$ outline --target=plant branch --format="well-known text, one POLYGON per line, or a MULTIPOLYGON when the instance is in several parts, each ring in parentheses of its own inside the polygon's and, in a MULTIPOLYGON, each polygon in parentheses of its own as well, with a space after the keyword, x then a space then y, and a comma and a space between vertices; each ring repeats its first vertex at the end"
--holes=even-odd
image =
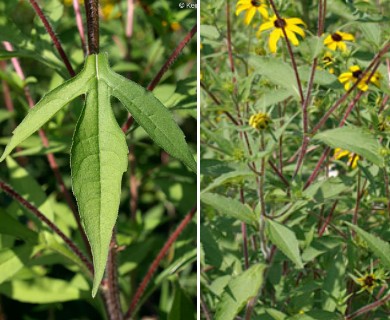
POLYGON ((98 0, 85 0, 84 2, 85 6, 87 22, 88 44, 88 54, 90 55, 99 53, 99 19, 98 4, 98 0))
POLYGON ((67 69, 71 77, 75 76, 75 72, 72 66, 71 65, 69 60, 63 49, 61 44, 53 29, 48 20, 36 1, 34 0, 29 0, 30 3, 36 13, 37 14, 44 25, 45 28, 49 34, 53 42, 53 43, 57 50, 67 69))
POLYGON ((177 59, 179 55, 195 34, 196 34, 197 30, 197 26, 196 23, 174 50, 173 52, 164 64, 160 70, 147 87, 147 90, 152 91, 157 85, 160 81, 162 77, 168 70, 171 66, 177 59))
MULTIPOLYGON (((304 97, 301 80, 300 79, 298 71, 297 66, 290 42, 286 32, 285 27, 282 27, 283 36, 286 42, 287 47, 291 61, 294 72, 296 79, 299 93, 300 97, 300 101, 303 105, 304 101, 304 97)), ((273 0, 269 0, 269 1, 274 12, 278 20, 282 20, 282 19, 277 9, 273 0)))
MULTIPOLYGON (((347 92, 343 94, 343 95, 325 114, 311 131, 311 135, 314 135, 324 124, 327 120, 332 114, 347 98, 353 90, 357 87, 361 80, 365 78, 365 77, 370 71, 370 69, 374 67, 379 61, 383 55, 387 53, 387 52, 390 48, 390 42, 389 42, 379 52, 374 58, 370 64, 363 72, 359 79, 355 82, 347 92)), ((369 82, 371 76, 369 76, 366 81, 369 82)), ((373 74, 372 72, 371 75, 373 74)))
MULTIPOLYGON (((197 31, 197 26, 196 23, 174 50, 170 56, 166 61, 159 71, 149 84, 146 89, 150 91, 151 91, 157 86, 161 79, 164 74, 168 71, 170 67, 177 59, 180 54, 184 48, 196 33, 197 31)), ((122 130, 126 132, 131 125, 134 120, 133 120, 131 116, 129 116, 126 122, 122 126, 122 130)))
POLYGON ((124 317, 124 319, 130 319, 133 313, 136 309, 138 303, 142 295, 161 261, 168 251, 173 244, 184 229, 192 219, 196 212, 197 208, 193 207, 180 223, 176 229, 171 235, 152 263, 150 267, 133 297, 129 308, 124 317))
POLYGON ((127 7, 128 5, 127 12, 126 37, 130 38, 132 36, 133 30, 133 24, 134 6, 134 0, 127 0, 127 7))
MULTIPOLYGON (((72 212, 78 226, 78 228, 81 234, 86 248, 91 258, 91 251, 89 243, 83 228, 81 224, 80 218, 78 212, 71 195, 67 189, 64 182, 58 166, 57 161, 55 157, 52 153, 48 153, 46 156, 50 167, 52 170, 62 193, 68 205, 72 212)), ((21 80, 25 81, 25 76, 22 68, 17 58, 12 58, 11 60, 14 68, 21 80)), ((35 103, 32 97, 28 86, 24 86, 24 91, 26 99, 30 108, 34 107, 35 103)), ((43 129, 40 129, 38 132, 41 139, 42 143, 45 148, 49 148, 49 141, 43 129)), ((12 45, 8 42, 2 42, 7 51, 12 51, 13 49, 12 45)))
POLYGON ((84 54, 86 53, 87 47, 86 48, 85 33, 83 23, 78 0, 73 0, 73 6, 75 14, 76 19, 76 23, 80 37, 83 50, 84 54))
POLYGON ((107 263, 107 271, 106 269, 107 277, 107 284, 108 290, 107 295, 108 311, 110 315, 111 320, 122 320, 123 318, 120 305, 119 289, 118 282, 118 276, 117 272, 118 272, 116 260, 117 246, 115 236, 116 233, 114 229, 112 236, 107 263))
POLYGON ((93 265, 85 255, 81 251, 73 241, 69 238, 52 222, 41 212, 35 206, 25 199, 10 186, 1 180, 0 181, 0 189, 2 190, 10 196, 24 207, 33 214, 41 221, 43 222, 55 233, 66 243, 76 256, 78 256, 90 272, 92 276, 94 273, 93 265))
POLYGON ((383 298, 365 306, 352 313, 345 316, 345 320, 351 320, 356 318, 384 304, 388 301, 390 300, 390 294, 383 298))

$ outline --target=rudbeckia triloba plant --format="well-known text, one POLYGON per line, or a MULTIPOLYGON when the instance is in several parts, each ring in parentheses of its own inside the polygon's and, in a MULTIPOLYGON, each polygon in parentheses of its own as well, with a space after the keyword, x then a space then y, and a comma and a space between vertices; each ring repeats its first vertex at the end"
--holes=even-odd
POLYGON ((270 0, 262 2, 202 0, 201 11, 201 140, 201 217, 201 319, 229 320, 238 319, 387 319, 390 294, 388 289, 390 210, 390 145, 388 119, 390 115, 388 67, 390 50, 390 19, 387 1, 282 1, 270 0), (384 277, 367 269, 373 260, 375 270, 384 270, 384 277), (266 13, 259 14, 253 6, 261 3, 266 13))
MULTIPOLYGON (((2 92, 6 98, 11 115, 1 120, 12 119, 2 130, 4 134, 14 127, 0 160, 9 170, 2 170, 3 177, 9 176, 9 185, 0 180, 0 188, 9 196, 1 195, 0 235, 7 234, 27 241, 22 247, 0 238, 0 260, 0 293, 18 301, 34 303, 52 303, 75 300, 84 296, 102 315, 68 315, 75 318, 131 319, 147 297, 155 291, 159 285, 150 287, 151 291, 144 293, 153 274, 167 251, 173 250, 176 239, 191 221, 196 211, 196 191, 185 184, 195 182, 196 161, 182 131, 170 111, 160 100, 167 102, 172 98, 175 109, 185 105, 182 118, 191 121, 187 113, 194 110, 194 79, 185 81, 182 88, 176 82, 176 77, 185 78, 190 74, 193 63, 184 58, 181 71, 170 69, 174 84, 169 86, 168 94, 163 88, 159 100, 152 91, 169 69, 196 33, 195 12, 182 10, 183 17, 191 17, 192 26, 180 19, 190 31, 179 36, 169 33, 170 41, 179 43, 178 48, 166 49, 159 35, 164 36, 160 21, 154 20, 146 30, 136 26, 134 12, 142 16, 143 8, 130 2, 124 15, 115 13, 123 9, 117 1, 102 1, 100 8, 97 0, 84 1, 83 8, 77 0, 67 9, 73 19, 67 18, 67 23, 75 22, 67 36, 85 42, 81 12, 86 14, 88 46, 75 52, 75 60, 67 56, 50 22, 51 18, 60 26, 64 6, 57 1, 47 1, 51 5, 42 9, 37 1, 31 0, 32 14, 36 13, 38 26, 32 25, 37 33, 47 31, 46 40, 28 42, 26 26, 22 30, 5 18, 17 4, 0 4, 0 32, 5 50, 0 51, 0 58, 28 57, 50 66, 55 65, 65 79, 67 70, 72 78, 62 82, 59 76, 50 79, 50 92, 28 86, 35 81, 25 79, 19 60, 11 60, 18 76, 18 95, 25 95, 31 108, 19 125, 15 124, 22 119, 12 117, 16 97, 11 96, 9 87, 15 80, 3 81, 2 92), (49 163, 59 184, 60 196, 53 193, 50 200, 24 168, 35 170, 26 155, 48 155, 49 163), (164 203, 169 208, 171 224, 179 216, 182 222, 164 247, 159 246, 161 239, 153 244, 153 229, 158 226, 165 212, 164 203), (120 271, 127 283, 123 285, 118 283, 117 255, 137 242, 145 244, 130 269, 126 267, 120 271), (171 192, 161 201, 168 184, 157 187, 153 181, 158 181, 160 167, 166 170, 164 178, 186 176, 187 183, 177 182, 176 188, 187 188, 186 204, 182 203, 182 193, 171 192), (65 266, 72 265, 63 280, 43 277, 46 273, 62 277, 62 273, 29 269, 30 264, 38 267, 45 261, 49 264, 61 264, 62 258, 65 266), (54 213, 60 208, 67 213, 65 203, 57 204, 64 197, 78 224, 78 228, 68 226, 66 214, 55 218, 54 213), (145 215, 140 213, 148 210, 148 204, 160 203, 153 213, 154 225, 144 234, 145 215), (24 150, 38 130, 44 146, 28 153, 24 150), (18 207, 35 215, 35 220, 25 226, 17 224, 20 214, 18 207), (59 162, 54 155, 57 151, 52 143, 54 127, 56 132, 54 139, 63 139, 61 151, 66 157, 59 162), (18 273, 22 269, 28 273, 41 275, 42 279, 28 285, 18 273), (133 277, 134 273, 147 256, 142 256, 141 251, 156 257, 154 261, 148 259, 140 272, 144 278, 140 281, 133 277), (103 52, 100 52, 99 12, 101 17, 112 24, 105 24, 103 52), (113 70, 120 70, 128 76, 141 80, 151 78, 147 89, 113 70), (62 175, 69 157, 66 153, 70 150, 70 181, 64 181, 62 175), (150 158, 160 147, 163 151, 162 162, 151 162, 150 158), (130 197, 121 189, 124 174, 130 182, 130 197), (138 194, 144 184, 148 184, 148 200, 144 201, 138 194), (81 271, 73 285, 68 286, 65 280, 79 270, 81 271), (122 206, 129 206, 129 215, 118 219, 122 199, 122 206), (60 258, 46 260, 44 251, 54 250, 60 258), (140 54, 151 46, 160 56, 140 54), (47 53, 46 48, 51 47, 50 38, 59 54, 47 53), (134 41, 146 41, 144 46, 135 45, 136 51, 132 51, 134 41), (142 144, 148 145, 149 138, 153 141, 142 153, 138 148, 142 144), (46 45, 43 56, 33 48, 46 45), (33 96, 44 95, 34 106, 33 96), (80 63, 79 72, 75 73, 73 66, 76 62, 80 63), (158 74, 153 78, 146 74, 155 69, 158 74), (122 43, 121 51, 110 42, 122 43), (152 44, 148 41, 149 34, 156 36, 152 44), (157 60, 163 66, 160 70, 154 66, 157 60), (77 204, 67 189, 70 185, 77 204), (81 241, 73 239, 73 233, 77 233, 81 241), (145 177, 146 171, 152 176, 152 181, 145 177), (28 242, 20 230, 29 235, 28 242), (37 256, 42 258, 42 262, 34 262, 37 256), (14 154, 15 148, 24 158, 14 154), (118 220, 124 222, 116 229, 118 220), (53 14, 46 16, 45 9, 53 14), (131 280, 128 274, 131 270, 133 274, 131 280), (142 61, 146 55, 150 61, 142 61), (80 249, 83 239, 85 248, 80 249), (121 105, 124 109, 112 108, 121 105), (129 60, 120 61, 122 56, 129 60), (14 283, 14 276, 20 282, 14 283), (78 100, 84 104, 79 107, 78 100), (127 175, 129 164, 131 172, 127 175), (73 120, 73 127, 68 121, 73 120)), ((181 246, 181 267, 175 262, 175 271, 170 270, 169 274, 185 269, 190 275, 195 253, 189 235, 187 248, 181 246)), ((193 319, 195 315, 191 299, 187 298, 185 318, 193 319)), ((177 284, 171 296, 188 294, 177 284)), ((172 298, 162 304, 169 310, 178 304, 172 298)), ((145 6, 157 18, 159 6, 145 6)), ((45 189, 52 190, 51 182, 40 177, 45 189)), ((41 70, 44 84, 52 70, 41 70)), ((166 262, 167 267, 175 257, 174 252, 166 262)), ((2 64, 2 74, 10 67, 2 64)), ((22 318, 22 315, 10 315, 9 318, 22 318)), ((19 11, 31 9, 20 5, 19 11)), ((122 256, 122 262, 127 263, 128 257, 122 256)))

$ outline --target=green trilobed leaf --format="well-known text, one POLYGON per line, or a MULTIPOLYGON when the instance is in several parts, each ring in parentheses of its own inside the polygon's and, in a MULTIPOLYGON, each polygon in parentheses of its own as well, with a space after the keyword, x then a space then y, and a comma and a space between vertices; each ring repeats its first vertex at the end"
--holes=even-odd
POLYGON ((113 95, 119 99, 155 142, 174 157, 186 164, 192 171, 196 172, 196 163, 189 150, 182 132, 174 120, 171 114, 151 92, 111 71, 106 54, 88 56, 83 71, 76 77, 66 82, 43 97, 16 129, 0 160, 4 160, 16 146, 25 140, 49 120, 63 107, 81 94, 86 94, 86 101, 74 134, 71 155, 72 183, 73 191, 76 197, 82 223, 91 246, 95 273, 93 284, 92 295, 95 296, 104 274, 112 232, 117 218, 120 200, 122 174, 127 170, 127 147, 125 137, 116 121, 110 105, 110 96, 113 95))
MULTIPOLYGON (((92 295, 95 296, 104 273, 113 228, 117 217, 120 200, 122 175, 127 169, 127 155, 128 151, 125 136, 116 121, 110 105, 110 89, 105 82, 99 79, 99 67, 96 63, 96 78, 90 81, 85 105, 75 130, 71 152, 71 162, 73 191, 77 199, 80 217, 91 246, 95 271, 92 295)), ((95 63, 92 58, 86 63, 95 63)))

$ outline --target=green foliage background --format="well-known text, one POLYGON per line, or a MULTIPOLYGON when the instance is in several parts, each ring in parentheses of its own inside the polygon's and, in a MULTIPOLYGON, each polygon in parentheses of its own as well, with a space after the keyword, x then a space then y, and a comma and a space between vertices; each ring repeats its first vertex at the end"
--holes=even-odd
MULTIPOLYGON (((101 299, 91 300, 90 283, 82 272, 82 268, 66 257, 69 253, 67 247, 29 213, 4 194, 0 194, 0 310, 11 319, 40 319, 49 317, 55 319, 95 319, 104 318, 101 299)), ((122 308, 126 309, 133 294, 167 237, 196 202, 196 177, 178 161, 167 157, 135 123, 127 134, 129 147, 134 148, 136 165, 134 173, 138 181, 138 209, 133 219, 130 214, 129 171, 124 176, 117 230, 117 239, 120 250, 118 261, 122 308)), ((70 78, 42 24, 27 1, 10 1, 0 0, 0 41, 9 41, 15 50, 11 54, 1 47, 0 58, 4 62, 0 71, 0 79, 10 87, 10 93, 16 111, 8 112, 3 99, 0 105, 0 145, 6 145, 13 129, 26 115, 28 107, 23 91, 27 85, 36 103, 43 94, 70 78), (19 58, 27 79, 22 82, 13 69, 9 59, 14 56, 19 58)), ((133 34, 130 40, 125 35, 127 1, 103 1, 101 5, 113 3, 111 15, 100 20, 101 52, 109 53, 111 68, 145 87, 156 74, 174 49, 196 22, 196 10, 182 10, 170 1, 143 1, 135 5, 133 34)), ((49 150, 44 149, 37 134, 24 142, 13 156, 16 161, 10 160, 0 165, 0 177, 52 219, 69 236, 83 248, 75 222, 44 155, 50 151, 55 155, 67 187, 70 191, 69 152, 74 128, 83 104, 82 98, 77 100, 59 112, 44 128, 50 142, 49 150)), ((149 286, 142 301, 139 315, 156 315, 161 319, 179 319, 183 316, 189 319, 195 317, 196 277, 194 266, 196 255, 196 224, 191 222, 162 263, 155 278, 149 286)), ((153 92, 164 105, 172 110, 194 152, 196 147, 196 43, 192 40, 153 92)), ((73 8, 57 0, 48 0, 39 2, 57 34, 76 71, 80 70, 85 60, 76 25, 73 8)), ((112 104, 118 123, 124 123, 128 115, 115 99, 112 104)), ((4 84, 0 89, 0 94, 4 97, 4 84)))
MULTIPOLYGON (((296 80, 284 39, 280 38, 277 54, 270 53, 268 47, 269 32, 256 37, 257 28, 265 21, 257 11, 250 26, 244 24, 245 11, 235 16, 237 1, 215 1, 203 0, 201 8, 201 204, 201 287, 202 319, 300 319, 340 319, 382 298, 389 299, 388 259, 390 234, 389 222, 390 202, 388 179, 389 163, 389 82, 388 75, 389 51, 381 58, 378 70, 382 76, 380 88, 372 86, 355 105, 344 127, 336 130, 350 103, 359 91, 355 89, 345 102, 331 114, 314 137, 310 132, 328 110, 346 92, 337 77, 355 63, 364 69, 390 38, 389 1, 326 1, 325 36, 317 37, 318 1, 274 1, 283 18, 299 17, 307 24, 305 38, 299 37, 299 46, 292 48, 305 95, 313 59, 319 57, 311 100, 308 105, 309 141, 308 150, 301 168, 294 176, 303 136, 302 113, 296 80), (322 60, 326 51, 323 41, 328 34, 339 30, 352 33, 357 41, 348 44, 349 52, 333 52, 333 74, 322 60), (256 130, 249 125, 250 117, 259 113, 268 114, 273 121, 266 130, 256 130), (348 163, 348 157, 335 160, 334 151, 338 147, 360 155, 357 168, 353 169, 348 163), (328 145, 332 149, 310 186, 304 187, 328 145), (369 275, 375 279, 370 291, 360 283, 369 275), (229 55, 229 36, 231 40, 234 73, 229 55), (245 263, 245 244, 247 248, 248 267, 245 263), (227 15, 230 19, 231 31, 229 35, 227 15), (283 174, 282 180, 272 166, 283 174), (263 270, 254 277, 253 270, 263 270), (265 197, 262 207, 261 194, 265 197), (266 170, 261 172, 262 162, 266 170)), ((389 319, 390 306, 388 301, 355 319, 389 319)), ((261 2, 267 4, 272 15, 269 1, 261 2)))

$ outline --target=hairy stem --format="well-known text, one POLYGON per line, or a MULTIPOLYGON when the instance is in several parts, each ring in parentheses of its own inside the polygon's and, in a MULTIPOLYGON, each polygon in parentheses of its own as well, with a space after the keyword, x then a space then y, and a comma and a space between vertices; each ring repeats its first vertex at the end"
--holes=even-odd
MULTIPOLYGON (((159 71, 149 84, 147 87, 147 90, 151 91, 157 86, 161 79, 164 74, 168 71, 171 66, 177 59, 180 54, 184 48, 196 33, 197 31, 197 26, 196 23, 174 50, 170 56, 166 61, 159 71)), ((125 129, 130 127, 133 120, 131 116, 129 116, 127 120, 122 126, 122 130, 126 132, 127 130, 128 129, 125 129)))
MULTIPOLYGON (((91 252, 89 243, 83 228, 81 224, 80 218, 76 207, 72 197, 66 187, 59 169, 56 158, 52 153, 48 153, 46 156, 50 167, 53 172, 62 193, 68 205, 71 210, 76 221, 80 232, 82 236, 85 246, 90 256, 91 256, 91 252)), ((17 58, 12 58, 11 60, 15 70, 21 80, 25 80, 25 76, 22 68, 17 58)), ((30 108, 34 107, 35 103, 32 97, 28 86, 24 86, 24 91, 26 99, 30 108)), ((41 139, 43 145, 47 148, 49 147, 49 141, 43 129, 40 129, 38 132, 41 139)), ((3 42, 4 46, 8 52, 13 50, 12 45, 7 42, 3 42)))
POLYGON ((351 320, 356 318, 386 303, 390 300, 390 294, 383 298, 365 306, 352 313, 345 316, 345 320, 351 320))
POLYGON ((0 181, 0 189, 2 190, 10 196, 24 207, 33 214, 41 221, 44 223, 65 242, 74 254, 80 258, 80 259, 90 272, 92 276, 94 272, 92 263, 89 260, 81 251, 73 241, 69 238, 52 222, 41 212, 35 206, 25 199, 10 186, 1 180, 0 181))
POLYGON ((196 207, 193 207, 190 211, 184 218, 169 238, 152 263, 133 297, 129 308, 124 317, 124 319, 130 319, 137 307, 139 301, 146 288, 157 268, 159 264, 170 248, 184 229, 192 219, 196 212, 196 207))
POLYGON ((114 229, 113 233, 109 251, 108 259, 107 264, 107 284, 108 290, 107 294, 108 310, 110 314, 112 320, 122 320, 123 318, 120 305, 120 301, 118 281, 118 276, 117 271, 118 273, 116 258, 116 254, 117 246, 115 236, 116 233, 114 229))
POLYGON ((90 55, 99 53, 99 19, 98 4, 98 0, 85 0, 84 2, 85 6, 87 22, 88 44, 88 54, 90 55))

